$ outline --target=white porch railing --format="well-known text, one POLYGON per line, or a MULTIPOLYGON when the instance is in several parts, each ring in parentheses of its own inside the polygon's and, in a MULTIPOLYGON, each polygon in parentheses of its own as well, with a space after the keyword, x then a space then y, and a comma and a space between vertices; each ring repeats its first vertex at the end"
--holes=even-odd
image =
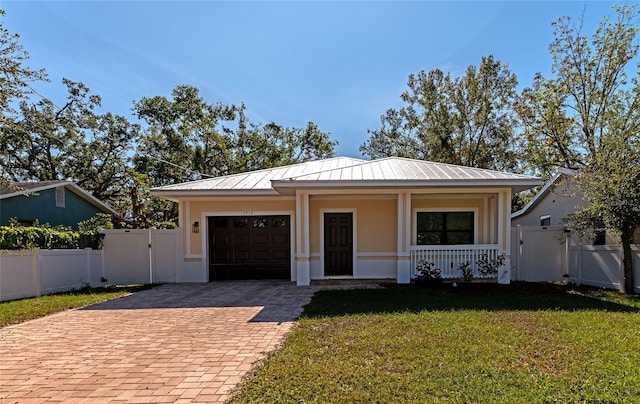
POLYGON ((416 268, 420 261, 433 264, 433 267, 441 270, 442 279, 461 278, 462 274, 460 269, 460 265, 468 262, 471 268, 474 279, 485 277, 479 273, 477 263, 480 259, 495 260, 499 255, 499 246, 496 244, 480 244, 478 245, 426 245, 410 246, 411 268, 411 277, 413 278, 417 275, 416 268))

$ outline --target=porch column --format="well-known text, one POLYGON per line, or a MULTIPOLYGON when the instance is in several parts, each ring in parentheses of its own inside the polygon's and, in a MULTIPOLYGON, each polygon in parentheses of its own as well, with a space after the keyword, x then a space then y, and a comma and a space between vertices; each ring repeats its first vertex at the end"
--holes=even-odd
POLYGON ((402 284, 406 284, 410 282, 411 273, 410 262, 410 254, 409 250, 410 240, 410 233, 411 219, 410 215, 411 207, 411 194, 407 193, 398 193, 397 198, 397 283, 402 284))
POLYGON ((499 192, 498 199, 498 243, 501 250, 500 254, 505 257, 504 266, 499 269, 497 282, 500 284, 509 284, 511 276, 511 262, 510 257, 511 233, 511 190, 499 192))
POLYGON ((309 233, 309 195, 296 190, 296 280, 297 286, 306 286, 310 285, 310 260, 309 233))

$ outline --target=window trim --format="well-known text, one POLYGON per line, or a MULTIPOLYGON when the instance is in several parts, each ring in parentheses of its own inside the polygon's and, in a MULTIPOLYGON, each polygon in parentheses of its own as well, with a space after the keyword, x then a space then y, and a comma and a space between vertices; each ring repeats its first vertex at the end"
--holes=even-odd
POLYGON ((64 186, 60 186, 55 188, 55 195, 56 207, 61 208, 65 208, 66 206, 66 189, 64 186))
POLYGON ((478 244, 479 232, 479 228, 478 224, 479 220, 478 216, 479 212, 479 208, 473 207, 436 207, 432 208, 412 208, 412 220, 411 243, 413 246, 417 246, 417 217, 418 213, 424 212, 439 213, 437 212, 446 213, 464 213, 473 212, 473 245, 478 244))

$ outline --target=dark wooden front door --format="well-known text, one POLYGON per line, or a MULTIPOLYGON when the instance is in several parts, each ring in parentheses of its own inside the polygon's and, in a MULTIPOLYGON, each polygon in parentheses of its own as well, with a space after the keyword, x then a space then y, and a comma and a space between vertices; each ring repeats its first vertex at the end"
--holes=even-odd
POLYGON ((325 213, 324 218, 324 270, 325 276, 349 275, 353 275, 353 217, 352 213, 325 213))
POLYGON ((224 217, 210 217, 208 222, 209 234, 210 280, 243 279, 289 279, 291 275, 291 265, 290 220, 289 216, 226 216, 224 217))

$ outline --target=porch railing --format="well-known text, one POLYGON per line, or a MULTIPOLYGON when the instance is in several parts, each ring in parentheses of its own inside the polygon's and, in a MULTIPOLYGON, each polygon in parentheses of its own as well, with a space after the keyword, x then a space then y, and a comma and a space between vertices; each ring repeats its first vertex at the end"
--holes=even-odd
POLYGON ((441 270, 442 279, 460 278, 463 276, 459 266, 468 262, 471 268, 472 272, 474 278, 481 278, 485 277, 478 271, 478 262, 483 258, 490 261, 496 260, 499 255, 499 246, 492 244, 481 244, 477 245, 424 245, 410 246, 411 268, 411 278, 415 277, 417 274, 416 268, 420 261, 433 264, 433 267, 441 270))

